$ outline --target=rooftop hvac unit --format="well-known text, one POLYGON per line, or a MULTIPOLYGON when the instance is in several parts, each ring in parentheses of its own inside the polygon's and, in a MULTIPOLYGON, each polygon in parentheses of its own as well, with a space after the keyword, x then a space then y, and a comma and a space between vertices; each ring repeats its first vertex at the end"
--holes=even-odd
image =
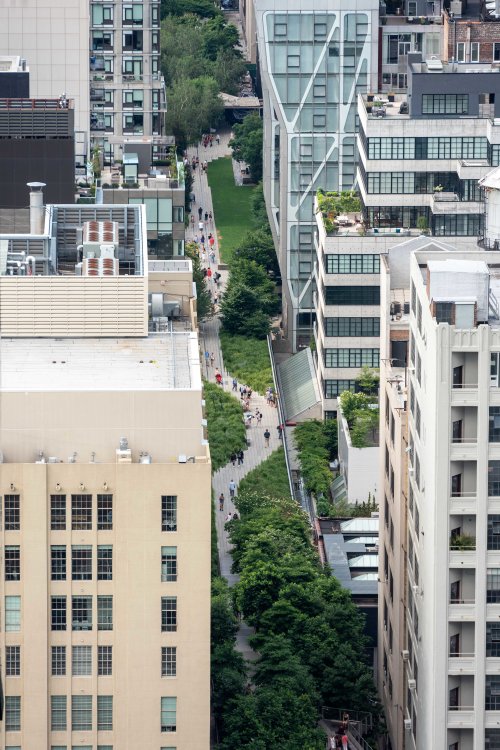
POLYGON ((131 449, 116 449, 116 463, 132 463, 132 454, 131 449))
POLYGON ((170 301, 164 303, 163 308, 164 314, 168 317, 179 317, 181 313, 181 305, 180 301, 170 301))

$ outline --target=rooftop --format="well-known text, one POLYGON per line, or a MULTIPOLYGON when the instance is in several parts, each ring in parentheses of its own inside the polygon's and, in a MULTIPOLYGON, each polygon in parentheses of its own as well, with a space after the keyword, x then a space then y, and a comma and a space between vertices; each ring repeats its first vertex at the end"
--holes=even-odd
POLYGON ((0 339, 0 386, 2 391, 136 391, 187 389, 201 389, 201 380, 197 337, 195 333, 170 333, 166 335, 151 335, 145 338, 89 339, 0 339))
POLYGON ((25 72, 29 72, 29 68, 26 64, 26 60, 24 60, 19 56, 10 56, 0 55, 0 73, 8 73, 25 72))
POLYGON ((376 599, 378 590, 378 544, 379 518, 361 518, 343 519, 321 519, 320 525, 326 557, 335 575, 344 587, 350 590, 355 597, 376 599))

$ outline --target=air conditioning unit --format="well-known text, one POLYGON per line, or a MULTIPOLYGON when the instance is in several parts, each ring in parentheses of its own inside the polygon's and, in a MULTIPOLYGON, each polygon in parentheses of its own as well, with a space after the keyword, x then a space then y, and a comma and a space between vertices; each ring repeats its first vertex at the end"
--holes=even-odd
POLYGON ((412 723, 411 719, 405 719, 404 722, 404 728, 407 732, 411 731, 412 727, 412 723))
POLYGON ((403 650, 402 653, 402 657, 403 661, 408 662, 409 660, 409 651, 407 650, 403 650))
POLYGON ((415 679, 409 679, 408 682, 408 688, 412 691, 416 690, 417 684, 415 679))

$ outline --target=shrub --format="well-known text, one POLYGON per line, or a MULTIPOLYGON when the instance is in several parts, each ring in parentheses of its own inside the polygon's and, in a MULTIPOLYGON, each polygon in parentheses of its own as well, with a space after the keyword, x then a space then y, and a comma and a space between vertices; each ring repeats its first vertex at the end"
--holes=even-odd
POLYGON ((238 451, 246 447, 246 432, 243 420, 242 408, 236 399, 216 384, 205 382, 204 389, 208 427, 208 433, 213 473, 229 461, 230 456, 233 451, 238 451))

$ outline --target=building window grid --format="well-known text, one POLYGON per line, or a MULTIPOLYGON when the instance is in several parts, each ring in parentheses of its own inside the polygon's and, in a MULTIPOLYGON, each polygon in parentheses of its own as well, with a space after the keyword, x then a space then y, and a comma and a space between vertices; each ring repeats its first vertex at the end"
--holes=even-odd
POLYGON ((92 646, 72 646, 72 676, 92 676, 92 646))
POLYGON ((21 731, 21 696, 5 696, 5 731, 21 731))
POLYGON ((467 114, 469 109, 469 98, 468 94, 422 94, 422 114, 467 114))
POLYGON ((92 495, 84 494, 76 494, 71 496, 72 502, 72 530, 92 530, 92 495))
POLYGON ((334 337, 378 337, 380 334, 380 319, 372 317, 325 317, 324 324, 325 336, 334 337))
POLYGON ((325 367, 334 368, 360 368, 366 365, 370 367, 378 368, 380 354, 379 349, 371 348, 363 349, 357 348, 351 349, 324 349, 325 367))
POLYGON ((112 596, 104 596, 98 595, 97 600, 98 630, 102 631, 107 630, 113 630, 113 600, 112 596))
POLYGON ((325 285, 323 289, 323 294, 326 305, 380 305, 380 286, 329 286, 325 285))
POLYGON ((113 495, 109 494, 97 494, 97 530, 112 530, 113 526, 113 495))
POLYGON ((162 517, 162 531, 169 532, 177 531, 177 496, 164 495, 161 499, 162 517))
POLYGON ((67 731, 67 695, 53 695, 50 697, 51 703, 51 731, 67 731))
POLYGON ((161 582, 173 582, 177 581, 177 547, 161 547, 161 582))
POLYGON ((75 545, 71 547, 72 555, 72 581, 83 580, 92 580, 92 546, 88 545, 75 545))
POLYGON ((161 647, 161 677, 175 677, 177 674, 177 648, 174 646, 161 647))
POLYGON ((111 731, 113 728, 113 696, 97 696, 97 727, 99 731, 111 731))
POLYGON ((175 632, 177 629, 177 597, 162 597, 161 602, 161 628, 162 632, 175 632))
POLYGON ((349 391, 354 392, 356 387, 356 380, 338 380, 326 379, 323 383, 325 398, 335 398, 345 391, 349 391))
POLYGON ((486 137, 481 136, 475 137, 453 137, 442 136, 438 137, 397 138, 385 137, 369 138, 367 147, 369 160, 415 160, 457 158, 484 159, 490 157, 488 152, 491 147, 486 137))
POLYGON ((326 273, 333 274, 367 274, 380 272, 380 258, 379 254, 325 254, 325 267, 326 273))
POLYGON ((112 646, 98 646, 98 676, 112 676, 112 646))
POLYGON ((51 530, 66 530, 66 495, 51 495, 51 530))
POLYGON ((18 645, 9 645, 5 647, 6 676, 20 676, 21 670, 21 647, 18 645))
POLYGON ((66 646, 51 646, 51 672, 52 676, 66 676, 66 646))
POLYGON ((4 548, 5 580, 6 581, 20 581, 21 576, 20 559, 20 546, 6 545, 4 548))
POLYGON ((112 580, 113 574, 113 548, 109 545, 99 545, 97 549, 97 576, 98 580, 112 580))
POLYGON ((51 580, 66 580, 67 570, 66 549, 66 545, 51 545, 51 580))
POLYGON ((161 732, 176 732, 176 719, 177 699, 174 697, 161 697, 161 732))
POLYGON ((500 497, 500 461, 496 460, 490 460, 488 466, 488 495, 491 497, 500 497))
POLYGON ((485 696, 485 710, 500 710, 500 675, 486 675, 485 696))
POLYGON ((92 695, 73 695, 71 703, 72 723, 72 731, 92 731, 92 695))
POLYGON ((52 631, 65 631, 67 628, 67 604, 65 596, 51 596, 51 627, 52 631))
POLYGON ((72 596, 72 627, 73 631, 80 630, 92 630, 92 596, 72 596))
POLYGON ((15 531, 20 530, 20 495, 8 494, 4 496, 4 514, 5 526, 4 524, 5 531, 15 531))

